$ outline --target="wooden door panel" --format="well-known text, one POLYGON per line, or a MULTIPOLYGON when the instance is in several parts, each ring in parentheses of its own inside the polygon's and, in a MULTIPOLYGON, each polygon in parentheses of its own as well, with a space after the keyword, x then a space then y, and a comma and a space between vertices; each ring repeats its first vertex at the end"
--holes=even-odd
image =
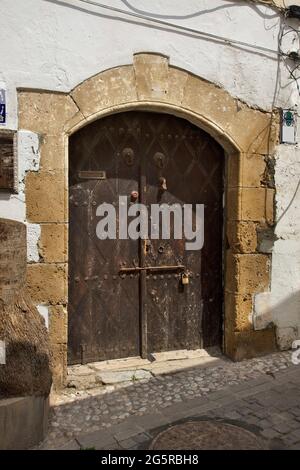
POLYGON ((139 355, 140 350, 139 327, 139 280, 137 275, 125 278, 119 275, 120 263, 130 264, 134 258, 138 264, 139 246, 128 240, 99 240, 96 233, 96 228, 100 218, 96 216, 96 209, 102 203, 111 203, 118 213, 119 194, 128 194, 129 188, 138 188, 139 169, 138 160, 138 151, 136 139, 128 130, 132 124, 129 116, 118 115, 98 121, 78 132, 70 139, 70 231, 69 244, 70 260, 69 283, 69 363, 97 361, 139 355), (121 152, 122 148, 133 147, 136 153, 134 165, 127 165, 121 152), (80 179, 78 175, 85 171, 104 172, 104 179, 80 179), (75 206, 74 201, 75 196, 81 187, 86 188, 85 200, 75 206))
POLYGON ((205 133, 187 122, 168 115, 149 115, 144 115, 142 147, 146 162, 146 170, 147 190, 145 198, 148 206, 155 203, 180 204, 205 204, 205 243, 202 251, 185 251, 185 240, 151 240, 145 259, 145 265, 184 265, 189 275, 189 284, 184 287, 181 282, 181 274, 174 272, 147 276, 147 291, 149 299, 146 305, 148 328, 148 351, 158 351, 188 348, 193 349, 214 344, 219 344, 222 318, 222 179, 223 153, 221 148, 205 133), (161 192, 159 182, 161 177, 165 177, 167 190, 161 192), (155 158, 160 154, 160 162, 155 158))
POLYGON ((107 117, 88 126, 70 138, 70 210, 69 253, 70 258, 69 281, 69 362, 73 363, 117 358, 159 351, 181 349, 193 349, 220 343, 222 318, 222 204, 223 152, 220 146, 208 135, 188 122, 169 115, 143 112, 128 112, 107 117), (152 204, 205 204, 205 241, 202 251, 186 251, 185 240, 150 240, 146 243, 138 240, 99 240, 96 235, 96 227, 99 219, 96 215, 96 207, 104 202, 113 204, 118 216, 119 196, 126 196, 128 205, 138 202, 146 203, 149 211, 149 228, 152 222, 150 210, 152 204), (184 265, 189 275, 189 285, 183 286, 181 280, 181 271, 177 269, 150 271, 145 268, 184 265), (86 171, 102 173, 102 179, 82 178, 86 171), (121 268, 144 268, 135 271, 120 272, 121 268), (132 190, 140 193, 137 201, 131 198, 132 190), (165 178, 167 189, 162 189, 161 178, 165 178))

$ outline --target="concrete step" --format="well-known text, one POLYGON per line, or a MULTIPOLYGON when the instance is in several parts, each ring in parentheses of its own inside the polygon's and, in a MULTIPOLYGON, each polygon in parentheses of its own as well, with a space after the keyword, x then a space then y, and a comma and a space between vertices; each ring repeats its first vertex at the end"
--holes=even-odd
POLYGON ((124 382, 134 382, 140 380, 150 379, 152 376, 151 372, 146 370, 140 369, 133 370, 117 371, 107 371, 97 374, 99 381, 106 385, 119 383, 124 382))

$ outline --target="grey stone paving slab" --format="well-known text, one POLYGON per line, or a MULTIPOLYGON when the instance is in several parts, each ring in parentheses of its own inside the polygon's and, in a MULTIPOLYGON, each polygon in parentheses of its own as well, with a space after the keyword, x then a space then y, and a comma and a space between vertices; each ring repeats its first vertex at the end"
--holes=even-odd
POLYGON ((132 438, 129 438, 129 439, 118 441, 119 444, 122 449, 132 449, 136 447, 137 447, 138 443, 132 438))
POLYGON ((135 436, 134 437, 134 441, 138 444, 145 442, 151 439, 151 435, 147 433, 143 433, 139 434, 135 436))
POLYGON ((131 425, 126 428, 128 429, 119 430, 118 432, 114 432, 113 434, 115 439, 119 442, 133 437, 138 435, 139 434, 143 431, 143 428, 139 426, 133 426, 131 425))
POLYGON ((265 428, 261 433, 261 435, 269 439, 272 439, 280 436, 280 433, 271 428, 265 428))
POLYGON ((170 423, 170 417, 167 416, 161 413, 156 413, 158 414, 153 414, 141 416, 136 417, 136 424, 145 430, 150 431, 155 428, 166 425, 166 424, 170 423))
POLYGON ((227 388, 228 389, 225 389, 209 394, 208 399, 210 401, 215 401, 223 398, 227 398, 230 397, 232 401, 233 397, 233 395, 232 391, 227 388))
POLYGON ((106 446, 112 445, 116 444, 116 441, 111 433, 107 431, 103 430, 98 430, 100 431, 93 431, 95 432, 81 434, 76 437, 76 439, 80 445, 81 448, 89 448, 102 449, 106 446))
POLYGON ((244 397, 248 397, 256 395, 257 396, 262 392, 269 391, 271 388, 272 383, 271 385, 269 382, 265 382, 267 383, 264 383, 257 385, 248 384, 248 388, 246 388, 236 393, 237 396, 241 398, 244 397))

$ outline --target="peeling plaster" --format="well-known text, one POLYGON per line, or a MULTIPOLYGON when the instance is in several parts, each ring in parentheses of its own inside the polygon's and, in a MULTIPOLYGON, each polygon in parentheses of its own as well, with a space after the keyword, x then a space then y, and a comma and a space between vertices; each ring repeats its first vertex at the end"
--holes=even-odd
POLYGON ((41 226, 38 224, 33 224, 27 223, 27 258, 28 262, 39 262, 40 260, 38 245, 41 233, 41 226))
POLYGON ((43 305, 37 305, 37 309, 42 317, 44 318, 46 328, 49 329, 49 306, 47 305, 43 305))
MULTIPOLYGON (((18 141, 19 179, 19 183, 21 186, 24 182, 26 172, 31 171, 38 171, 40 162, 39 138, 38 134, 28 131, 24 130, 20 130, 18 133, 18 141)), ((20 191, 24 187, 20 186, 20 191)))

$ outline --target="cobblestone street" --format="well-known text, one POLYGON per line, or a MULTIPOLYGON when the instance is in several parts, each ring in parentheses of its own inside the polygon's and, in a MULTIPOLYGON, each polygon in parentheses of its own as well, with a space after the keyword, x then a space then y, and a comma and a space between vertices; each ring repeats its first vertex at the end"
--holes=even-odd
POLYGON ((131 383, 82 391, 66 390, 55 398, 48 436, 38 448, 45 449, 75 449, 84 448, 111 449, 146 448, 159 430, 175 422, 192 418, 220 420, 243 427, 259 435, 264 445, 273 448, 300 448, 300 368, 291 363, 291 352, 284 352, 235 363, 225 359, 214 365, 204 368, 195 367, 174 374, 152 377, 146 380, 135 380, 131 383))

